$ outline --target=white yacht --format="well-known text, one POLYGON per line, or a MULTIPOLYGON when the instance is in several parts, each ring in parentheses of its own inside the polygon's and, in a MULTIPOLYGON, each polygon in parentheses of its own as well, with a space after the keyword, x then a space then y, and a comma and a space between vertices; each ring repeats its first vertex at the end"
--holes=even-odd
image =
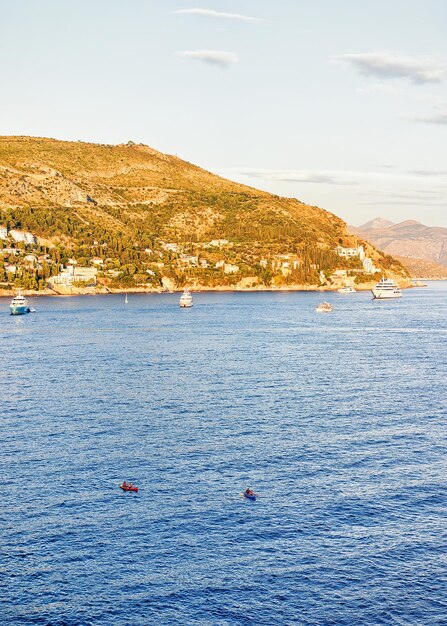
POLYGON ((393 279, 389 278, 382 277, 382 278, 376 286, 376 287, 371 290, 374 299, 383 299, 398 298, 402 296, 399 286, 395 283, 393 279))
POLYGON ((338 288, 338 293, 345 294, 347 294, 356 293, 356 289, 349 285, 345 285, 345 286, 339 289, 338 288))
POLYGON ((326 302, 322 302, 322 303, 318 305, 315 309, 316 312, 320 313, 324 313, 331 312, 333 309, 332 305, 330 303, 326 302))
POLYGON ((20 315, 25 314, 31 312, 31 310, 29 307, 27 299, 20 293, 14 297, 10 304, 10 315, 20 315))
POLYGON ((184 308, 188 308, 193 306, 193 299, 191 294, 189 290, 186 288, 182 294, 180 298, 180 307, 184 308))

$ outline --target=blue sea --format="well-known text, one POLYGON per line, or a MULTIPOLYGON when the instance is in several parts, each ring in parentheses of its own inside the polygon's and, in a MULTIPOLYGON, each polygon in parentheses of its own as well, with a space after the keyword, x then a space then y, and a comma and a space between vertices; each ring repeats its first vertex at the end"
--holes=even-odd
POLYGON ((431 282, 427 288, 407 290, 399 301, 377 302, 366 292, 351 295, 306 293, 198 293, 193 309, 179 309, 178 294, 129 295, 128 305, 122 295, 29 299, 36 313, 11 318, 7 299, 0 300, 0 452, 1 486, 0 624, 5 625, 89 626, 190 625, 447 625, 447 284, 431 282), (325 298, 335 306, 331 314, 315 314, 314 307, 325 298), (139 494, 122 492, 118 485, 125 479, 139 486, 139 494), (259 494, 255 503, 240 496, 247 486, 259 494))

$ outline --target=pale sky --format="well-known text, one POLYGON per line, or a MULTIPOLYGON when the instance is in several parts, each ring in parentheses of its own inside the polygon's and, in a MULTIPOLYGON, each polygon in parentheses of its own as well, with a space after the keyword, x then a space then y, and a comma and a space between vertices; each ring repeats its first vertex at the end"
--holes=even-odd
POLYGON ((18 134, 109 143, 136 141, 178 156, 228 178, 325 208, 356 226, 379 215, 396 222, 413 218, 430 225, 447 226, 447 0, 0 0, 0 135, 18 134))

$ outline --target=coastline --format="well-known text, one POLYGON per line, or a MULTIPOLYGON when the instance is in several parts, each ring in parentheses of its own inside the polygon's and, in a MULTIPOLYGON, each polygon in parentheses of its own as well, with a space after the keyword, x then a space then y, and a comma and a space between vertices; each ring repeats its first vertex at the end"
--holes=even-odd
MULTIPOLYGON (((39 291, 20 289, 21 293, 28 297, 64 297, 127 294, 161 294, 176 293, 181 294, 185 287, 180 287, 168 290, 161 288, 144 288, 114 289, 103 287, 88 288, 84 289, 76 287, 71 287, 62 292, 58 292, 49 288, 39 291)), ((194 293, 209 292, 239 292, 237 293, 252 292, 317 292, 326 293, 337 292, 342 285, 326 285, 322 286, 316 285, 291 284, 282 286, 266 286, 262 285, 244 286, 216 286, 212 287, 203 285, 188 286, 189 290, 194 293)), ((18 290, 14 289, 8 290, 0 289, 0 298, 4 298, 13 297, 18 290)), ((357 291, 368 291, 375 286, 376 282, 373 282, 365 284, 355 285, 357 291)), ((401 281, 400 285, 402 289, 415 288, 411 281, 401 281)))

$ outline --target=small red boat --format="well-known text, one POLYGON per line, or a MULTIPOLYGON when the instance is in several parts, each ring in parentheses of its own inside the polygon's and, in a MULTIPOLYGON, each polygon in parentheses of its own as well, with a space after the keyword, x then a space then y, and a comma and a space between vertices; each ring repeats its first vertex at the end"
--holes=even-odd
POLYGON ((138 492, 138 487, 134 486, 130 483, 130 484, 125 483, 127 482, 123 482, 120 486, 120 487, 123 491, 127 491, 138 492))

